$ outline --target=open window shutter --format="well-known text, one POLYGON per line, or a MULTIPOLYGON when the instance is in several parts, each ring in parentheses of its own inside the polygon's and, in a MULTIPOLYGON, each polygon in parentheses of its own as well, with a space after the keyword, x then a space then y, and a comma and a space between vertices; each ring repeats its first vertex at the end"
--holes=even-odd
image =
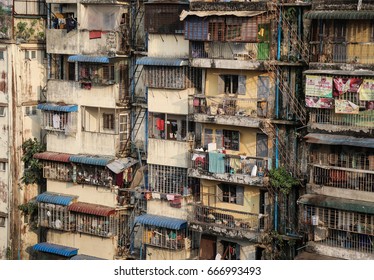
POLYGON ((216 196, 218 200, 218 202, 222 202, 223 200, 223 196, 222 185, 217 185, 216 188, 216 196))
POLYGON ((268 76, 258 76, 257 87, 257 95, 259 99, 263 98, 267 99, 269 97, 270 87, 270 81, 268 76))
POLYGON ((238 94, 244 94, 245 96, 246 92, 246 76, 240 75, 238 77, 238 94))
POLYGON ((217 149, 219 149, 223 147, 223 130, 218 130, 218 128, 215 132, 215 140, 217 149))
POLYGON ((220 75, 218 77, 218 94, 223 94, 224 92, 224 76, 220 75))
POLYGON ((244 204, 244 188, 241 186, 237 186, 236 189, 236 198, 237 204, 242 205, 244 204))

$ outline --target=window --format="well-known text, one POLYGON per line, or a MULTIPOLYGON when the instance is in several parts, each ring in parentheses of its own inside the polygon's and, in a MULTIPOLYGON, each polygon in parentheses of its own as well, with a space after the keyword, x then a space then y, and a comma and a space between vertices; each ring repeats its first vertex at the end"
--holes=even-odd
POLYGON ((112 65, 110 66, 103 66, 103 79, 109 81, 114 81, 115 79, 114 70, 114 66, 112 65))
POLYGON ((1 171, 5 172, 6 170, 6 162, 0 162, 0 171, 1 171))
POLYGON ((3 106, 0 106, 0 117, 5 117, 5 108, 7 107, 3 106))
POLYGON ((5 227, 5 219, 7 218, 3 217, 0 216, 0 227, 5 227))
POLYGON ((25 50, 25 59, 36 59, 36 52, 34 49, 33 51, 25 50))
POLYGON ((238 186, 225 184, 221 184, 219 187, 219 192, 221 195, 221 201, 223 202, 235 204, 243 205, 244 201, 244 189, 242 186, 238 186))
POLYGON ((36 115, 36 109, 37 111, 36 106, 26 106, 25 109, 25 115, 28 116, 36 115))
POLYGON ((245 94, 246 92, 246 76, 238 75, 220 75, 219 78, 218 85, 220 93, 233 94, 245 94))
POLYGON ((223 131, 223 144, 225 148, 226 149, 230 150, 239 151, 239 146, 240 140, 239 142, 240 135, 238 131, 224 130, 223 131))
POLYGON ((103 128, 106 129, 114 130, 114 114, 105 114, 104 112, 103 117, 103 128))
POLYGON ((0 51, 0 60, 4 60, 4 51, 0 51))

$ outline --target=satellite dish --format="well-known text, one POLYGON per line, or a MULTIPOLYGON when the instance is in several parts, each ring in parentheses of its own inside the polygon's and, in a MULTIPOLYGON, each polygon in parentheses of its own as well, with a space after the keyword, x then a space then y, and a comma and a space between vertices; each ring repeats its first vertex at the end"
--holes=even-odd
POLYGON ((58 218, 55 222, 55 228, 60 229, 62 227, 62 223, 58 218))

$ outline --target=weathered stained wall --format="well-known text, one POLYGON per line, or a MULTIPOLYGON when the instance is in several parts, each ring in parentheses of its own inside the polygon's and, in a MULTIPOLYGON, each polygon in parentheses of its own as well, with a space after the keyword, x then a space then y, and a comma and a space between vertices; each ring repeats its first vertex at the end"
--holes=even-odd
POLYGON ((148 108, 149 112, 155 112, 172 114, 187 115, 189 112, 188 108, 189 102, 189 96, 194 93, 194 89, 180 90, 181 91, 175 90, 148 88, 148 108))
POLYGON ((148 57, 158 57, 181 58, 187 58, 189 54, 189 41, 184 39, 184 35, 169 35, 161 34, 163 35, 155 34, 149 34, 148 49, 148 57))
POLYGON ((148 141, 148 158, 147 160, 148 164, 156 164, 160 165, 180 167, 184 168, 188 168, 188 163, 189 153, 188 151, 189 147, 187 142, 167 140, 155 139, 150 138, 148 141))

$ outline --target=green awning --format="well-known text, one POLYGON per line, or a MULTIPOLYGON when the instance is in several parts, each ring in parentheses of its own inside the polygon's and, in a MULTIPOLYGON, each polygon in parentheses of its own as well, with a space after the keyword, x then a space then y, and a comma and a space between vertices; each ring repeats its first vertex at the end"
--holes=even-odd
POLYGON ((374 19, 374 11, 372 10, 362 10, 358 11, 346 10, 341 10, 329 11, 323 10, 325 11, 311 11, 304 14, 305 19, 344 19, 349 20, 368 19, 374 19))
POLYGON ((305 194, 298 199, 298 204, 303 204, 310 205, 318 207, 335 209, 340 210, 352 212, 356 212, 368 214, 374 214, 374 203, 365 201, 348 199, 341 198, 329 196, 314 194, 305 194))

